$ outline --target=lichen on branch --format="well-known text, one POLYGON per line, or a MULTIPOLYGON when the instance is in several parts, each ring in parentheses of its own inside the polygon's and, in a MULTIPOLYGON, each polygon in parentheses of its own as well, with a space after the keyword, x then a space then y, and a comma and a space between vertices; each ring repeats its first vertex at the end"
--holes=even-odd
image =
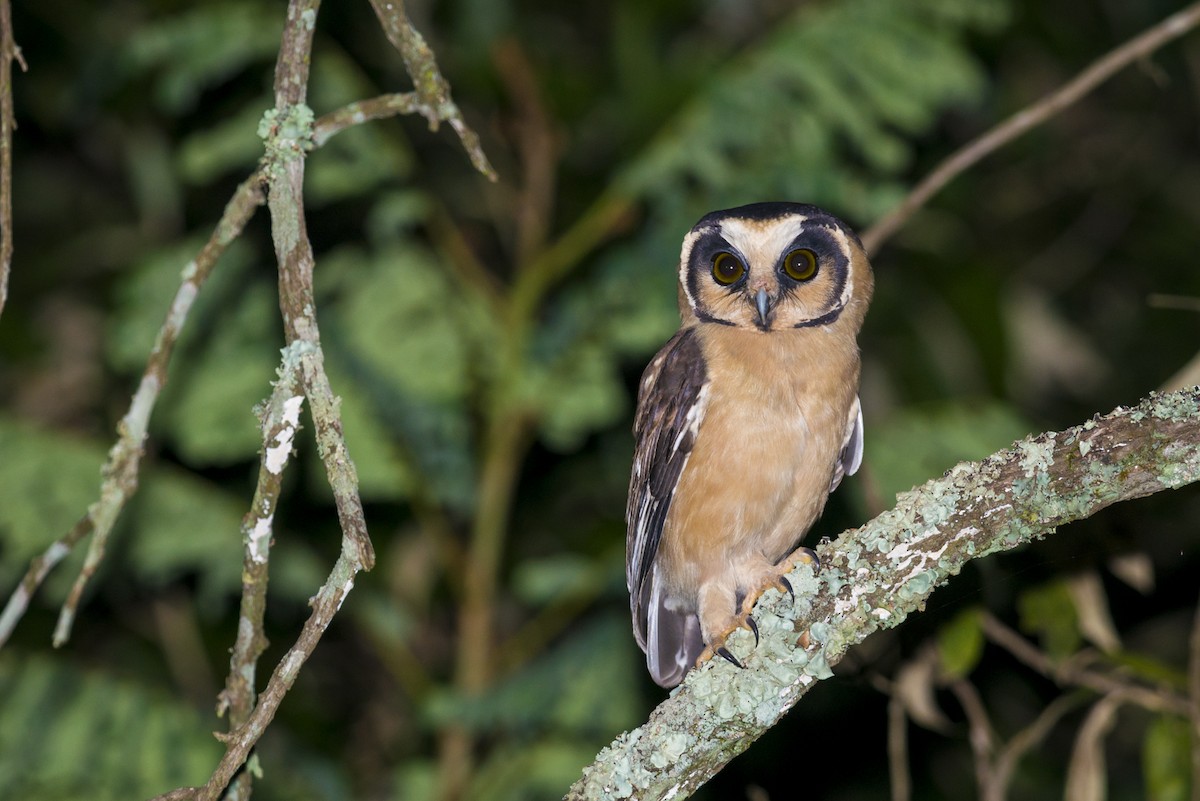
POLYGON ((1112 504, 1187 485, 1200 479, 1200 387, 1169 394, 1153 394, 1134 407, 1122 407, 1069 429, 1032 436, 984 460, 955 466, 943 476, 899 496, 895 508, 819 547, 820 571, 801 564, 789 575, 797 600, 770 589, 755 607, 761 643, 744 630, 732 635, 727 646, 746 667, 740 670, 717 659, 692 672, 674 694, 654 710, 646 724, 619 737, 599 754, 566 796, 567 800, 685 798, 776 723, 820 679, 828 678, 848 649, 882 628, 894 627, 923 606, 930 595, 972 559, 1019 546, 1053 533, 1056 527, 1091 515, 1112 504))

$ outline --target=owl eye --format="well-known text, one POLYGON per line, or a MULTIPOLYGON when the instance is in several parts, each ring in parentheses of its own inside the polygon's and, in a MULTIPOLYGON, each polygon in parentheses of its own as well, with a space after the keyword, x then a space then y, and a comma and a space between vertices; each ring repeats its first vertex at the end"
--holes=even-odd
POLYGON ((802 282, 810 280, 816 275, 818 268, 816 255, 814 251, 804 248, 791 250, 785 257, 783 264, 783 269, 787 276, 796 281, 802 282))
POLYGON ((715 281, 724 286, 732 285, 741 279, 746 271, 741 261, 730 252, 720 252, 714 257, 712 267, 712 274, 715 281))

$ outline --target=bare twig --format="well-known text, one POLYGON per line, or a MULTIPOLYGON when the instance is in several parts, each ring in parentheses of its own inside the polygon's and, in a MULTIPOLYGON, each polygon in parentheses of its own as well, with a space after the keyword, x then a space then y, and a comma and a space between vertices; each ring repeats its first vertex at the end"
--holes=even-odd
POLYGON ((365 100, 353 102, 335 111, 324 115, 316 120, 313 127, 313 147, 320 147, 336 134, 350 127, 372 120, 382 119, 403 114, 422 113, 425 108, 419 96, 414 92, 382 95, 365 100))
POLYGON ((1188 700, 1166 687, 1146 688, 1116 675, 1083 669, 1069 663, 1058 665, 1046 655, 993 615, 984 612, 982 620, 984 635, 1028 666, 1044 676, 1063 685, 1083 687, 1104 695, 1120 692, 1131 702, 1155 712, 1167 712, 1178 715, 1187 715, 1189 707, 1188 700))
POLYGON ((1200 24, 1200 1, 1170 16, 1102 57, 1065 85, 1017 113, 966 145, 944 160, 912 190, 896 208, 864 232, 862 239, 867 252, 874 253, 922 206, 948 183, 983 158, 1074 103, 1120 70, 1188 32, 1200 24))
POLYGON ((1052 729, 1065 715, 1081 705, 1089 696, 1081 691, 1059 697, 1045 707, 1034 721, 1011 738, 998 755, 993 765, 990 784, 985 788, 980 801, 1003 801, 1007 798, 1008 790, 1015 768, 1022 757, 1042 742, 1052 729))
MULTIPOLYGON (((269 558, 273 535, 273 521, 280 492, 283 472, 290 458, 294 440, 299 429, 303 401, 296 361, 284 361, 271 396, 262 412, 263 447, 257 484, 253 500, 242 524, 244 551, 240 613, 236 641, 231 653, 230 670, 224 691, 220 694, 217 711, 218 716, 229 710, 229 732, 235 732, 248 721, 255 705, 257 661, 268 645, 263 625, 267 596, 269 558)), ((234 786, 226 796, 227 800, 249 798, 251 771, 243 771, 234 781, 234 786)))
POLYGON ((82 569, 63 607, 53 638, 56 647, 66 642, 84 588, 103 556, 108 536, 121 510, 137 488, 138 474, 150 414, 167 379, 169 362, 177 339, 197 295, 219 258, 238 235, 263 200, 260 175, 256 174, 238 187, 208 241, 195 258, 183 268, 180 285, 148 359, 146 367, 129 409, 117 426, 118 440, 109 451, 108 460, 102 470, 103 479, 99 499, 89 507, 87 514, 69 533, 52 544, 31 566, 0 617, 0 647, 5 642, 26 608, 32 595, 50 569, 69 553, 70 549, 89 534, 95 534, 82 569))
MULTIPOLYGON (((566 796, 570 799, 685 798, 774 724, 854 646, 881 628, 897 626, 911 613, 923 608, 933 590, 961 570, 967 561, 1021 545, 1115 503, 1200 481, 1200 388, 1168 395, 1153 394, 1135 408, 1121 408, 1068 430, 1031 437, 980 462, 959 464, 941 478, 900 496, 896 508, 818 548, 822 568, 815 575, 808 565, 798 566, 788 577, 796 592, 796 602, 772 590, 764 594, 753 611, 762 641, 756 646, 749 632, 735 632, 726 645, 745 667, 742 671, 718 659, 690 673, 680 688, 654 711, 645 725, 618 738, 602 752, 566 796)), ((1174 700, 1160 700, 1159 707, 1179 714, 1174 700)))
POLYGON ((1068 767, 1064 801, 1096 801, 1105 798, 1106 776, 1106 764, 1103 741, 1115 723, 1116 715, 1123 704, 1131 701, 1126 691, 1117 690, 1101 697, 1088 713, 1078 731, 1068 767))
MULTIPOLYGON (((305 225, 303 202, 304 157, 312 142, 312 114, 305 104, 315 19, 320 0, 290 0, 275 76, 276 105, 259 127, 267 148, 263 171, 268 180, 272 233, 280 269, 280 302, 287 340, 279 380, 264 425, 267 438, 262 465, 269 476, 261 479, 255 505, 244 525, 250 527, 247 558, 264 566, 259 580, 264 586, 269 523, 260 504, 278 493, 276 474, 282 469, 299 421, 299 396, 292 393, 300 385, 308 399, 317 442, 333 492, 343 533, 341 552, 327 580, 310 603, 313 610, 298 639, 276 667, 264 691, 243 722, 222 738, 228 749, 207 784, 192 791, 196 801, 211 801, 221 794, 246 761, 352 587, 357 573, 374 565, 374 553, 365 524, 354 468, 345 447, 337 404, 325 373, 316 318, 312 281, 314 260, 305 225)), ((262 587, 251 587, 243 594, 244 614, 239 626, 239 642, 243 642, 243 626, 252 630, 245 634, 243 654, 234 653, 231 670, 253 665, 262 646, 253 616, 260 615, 257 605, 265 598, 262 587)), ((239 718, 244 716, 254 688, 241 686, 242 676, 229 679, 232 691, 222 698, 239 718)))
POLYGON ((979 786, 981 799, 988 799, 987 791, 993 784, 993 774, 992 757, 994 749, 995 735, 987 710, 975 687, 965 679, 959 678, 949 685, 951 691, 959 701, 968 722, 968 738, 974 758, 976 778, 979 786))
POLYGON ((316 317, 312 283, 314 259, 303 210, 304 154, 311 148, 313 117, 305 102, 313 32, 319 0, 291 0, 277 67, 275 80, 276 108, 265 115, 260 131, 266 143, 265 172, 269 185, 268 207, 272 218, 272 235, 280 270, 280 305, 288 345, 297 345, 303 386, 309 402, 321 455, 333 493, 343 533, 354 549, 353 561, 367 571, 374 565, 374 552, 367 533, 354 465, 347 454, 338 403, 326 376, 316 317))
POLYGON ((476 133, 467 125, 459 109, 452 99, 449 85, 440 72, 433 52, 419 32, 413 27, 406 14, 403 0, 371 0, 371 4, 377 15, 387 37, 400 53, 420 100, 419 110, 428 121, 431 130, 436 130, 440 121, 448 121, 457 133, 474 166, 490 180, 497 181, 497 175, 483 151, 476 133))
POLYGON ((12 210, 12 142, 13 132, 16 128, 12 93, 12 64, 15 60, 24 71, 28 71, 20 49, 15 43, 12 22, 10 0, 0 0, 0 313, 2 313, 7 300, 9 275, 13 251, 12 210))
POLYGON ((522 169, 521 186, 513 203, 516 231, 515 264, 522 270, 544 246, 555 206, 556 168, 560 147, 554 132, 552 122, 543 102, 534 70, 520 44, 513 38, 494 47, 492 59, 500 78, 504 83, 515 107, 514 135, 522 169))
POLYGON ((910 801, 912 783, 909 768, 907 725, 908 721, 903 701, 894 693, 889 693, 887 708, 888 729, 887 746, 890 786, 890 796, 892 801, 910 801))

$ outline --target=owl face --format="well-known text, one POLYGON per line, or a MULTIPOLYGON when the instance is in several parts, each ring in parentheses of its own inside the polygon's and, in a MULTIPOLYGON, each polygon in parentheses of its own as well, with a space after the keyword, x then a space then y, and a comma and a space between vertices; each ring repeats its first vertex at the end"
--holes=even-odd
POLYGON ((844 223, 813 205, 773 202, 756 204, 710 213, 700 220, 684 239, 680 267, 680 299, 683 318, 765 332, 831 325, 847 314, 860 322, 874 285, 866 256, 857 237, 844 223))

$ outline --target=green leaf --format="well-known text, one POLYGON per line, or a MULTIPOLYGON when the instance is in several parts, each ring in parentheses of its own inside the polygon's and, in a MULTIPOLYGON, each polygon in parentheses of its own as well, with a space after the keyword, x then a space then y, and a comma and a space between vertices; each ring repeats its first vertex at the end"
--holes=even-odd
POLYGON ((190 133, 181 143, 178 155, 178 169, 185 180, 193 184, 204 184, 235 170, 249 171, 263 155, 263 142, 256 132, 265 110, 273 106, 273 101, 267 94, 245 104, 235 112, 225 116, 210 127, 190 133))
POLYGON ((460 698, 445 694, 432 700, 427 710, 431 723, 438 726, 453 722, 480 732, 505 731, 572 733, 582 735, 606 736, 636 723, 641 712, 637 675, 634 670, 639 661, 632 658, 633 641, 630 636, 627 616, 613 614, 578 626, 560 643, 521 671, 482 697, 460 698))
POLYGON ((979 662, 985 641, 982 630, 982 611, 977 608, 970 608, 963 611, 939 630, 937 636, 937 648, 942 671, 950 678, 962 678, 969 674, 979 662))
POLYGON ((323 259, 324 278, 319 292, 330 300, 323 324, 329 369, 338 379, 334 389, 344 398, 348 447, 359 469, 364 493, 379 498, 402 497, 411 491, 412 476, 420 476, 434 496, 462 509, 471 503, 474 473, 467 405, 471 372, 479 367, 471 360, 480 323, 474 309, 464 302, 427 252, 396 240, 372 253, 346 247, 323 259))
POLYGON ((1039 636, 1043 648, 1051 659, 1057 662, 1063 661, 1075 653, 1083 642, 1077 614, 1067 581, 1056 581, 1023 592, 1018 599, 1021 630, 1039 636))
MULTIPOLYGON (((168 379, 151 422, 151 434, 169 439, 183 459, 194 466, 223 465, 254 457, 261 446, 261 433, 252 407, 269 395, 282 343, 282 330, 273 282, 253 277, 250 246, 237 241, 230 246, 198 294, 175 348, 168 379)), ((108 328, 108 357, 119 369, 140 374, 180 283, 180 273, 196 256, 208 235, 191 237, 180 245, 159 250, 134 267, 117 286, 117 306, 108 328)))
MULTIPOLYGON (((363 194, 408 176, 413 166, 412 153, 402 137, 402 128, 394 122, 374 121, 367 124, 357 125, 339 133, 309 155, 306 167, 305 196, 310 205, 315 207, 363 194)), ((318 114, 377 93, 377 88, 364 79, 358 66, 340 51, 326 50, 314 66, 309 103, 318 114)))
POLYGON ((151 797, 180 786, 204 784, 224 749, 210 734, 217 721, 202 718, 188 707, 164 695, 96 671, 83 671, 40 656, 16 658, 11 653, 0 659, 0 697, 7 699, 0 706, 0 797, 36 801, 98 801, 151 797))
POLYGON ((161 427, 167 429, 182 458, 193 466, 226 465, 253 458, 262 447, 262 433, 253 408, 270 394, 279 359, 282 331, 274 287, 264 282, 255 282, 244 287, 232 306, 214 322, 212 335, 189 356, 186 372, 182 365, 164 392, 165 407, 161 415, 161 427))
POLYGON ((930 127, 943 107, 977 96, 985 75, 962 41, 967 31, 994 29, 1006 19, 1008 4, 999 0, 974 0, 951 12, 943 0, 920 0, 899 4, 860 0, 845 1, 802 8, 776 26, 771 37, 712 79, 642 157, 626 170, 621 181, 635 195, 655 198, 690 194, 703 210, 766 198, 793 198, 819 203, 853 217, 868 219, 880 215, 895 199, 899 187, 885 180, 908 166, 912 153, 911 136, 930 127))
POLYGON ((523 601, 531 605, 541 605, 561 597, 575 595, 596 584, 599 579, 597 573, 598 563, 576 554, 565 553, 520 562, 515 568, 512 582, 514 593, 523 601))
POLYGON ((1158 716, 1148 726, 1143 740, 1142 755, 1143 772, 1145 777, 1145 798, 1149 801, 1185 801, 1191 797, 1192 768, 1191 764, 1192 738, 1187 720, 1168 716, 1158 716))
POLYGON ((555 736, 542 738, 530 743, 505 743, 491 752, 473 781, 469 797, 478 801, 530 801, 560 799, 564 788, 570 786, 579 776, 583 768, 592 762, 598 749, 603 743, 594 740, 555 736))
MULTIPOLYGON (((186 572, 199 573, 202 597, 210 601, 240 586, 241 553, 239 528, 242 509, 237 501, 182 470, 151 462, 143 464, 140 488, 118 522, 117 537, 128 544, 131 568, 142 582, 158 586, 186 572)), ((100 470, 107 453, 100 444, 0 419, 0 488, 0 538, 6 553, 0 580, 10 586, 33 556, 43 551, 53 540, 67 532, 99 496, 100 470)), ((58 580, 52 582, 51 591, 69 575, 61 566, 58 580)))
POLYGON ((4 586, 12 586, 33 556, 45 549, 53 540, 66 533, 86 512, 89 505, 97 499, 100 483, 100 468, 106 456, 104 447, 83 439, 41 430, 31 425, 0 417, 0 531, 5 558, 0 563, 0 579, 4 586))
POLYGON ((540 409, 541 434, 547 445, 561 451, 570 451, 579 447, 585 435, 595 430, 612 424, 627 411, 628 401, 626 389, 617 376, 612 355, 602 343, 590 341, 576 341, 550 364, 535 361, 525 373, 522 394, 527 406, 540 409))
POLYGON ((284 19, 275 4, 240 0, 236 2, 207 3, 139 28, 136 36, 129 37, 125 55, 126 67, 135 74, 149 72, 155 75, 154 97, 160 106, 173 113, 189 110, 196 104, 202 92, 231 78, 253 62, 271 63, 278 50, 284 19))
POLYGON ((959 462, 981 459, 1028 433, 1030 426, 1007 404, 963 401, 958 403, 908 410, 881 421, 866 419, 865 452, 864 461, 884 502, 889 502, 898 494, 941 474, 959 462))

